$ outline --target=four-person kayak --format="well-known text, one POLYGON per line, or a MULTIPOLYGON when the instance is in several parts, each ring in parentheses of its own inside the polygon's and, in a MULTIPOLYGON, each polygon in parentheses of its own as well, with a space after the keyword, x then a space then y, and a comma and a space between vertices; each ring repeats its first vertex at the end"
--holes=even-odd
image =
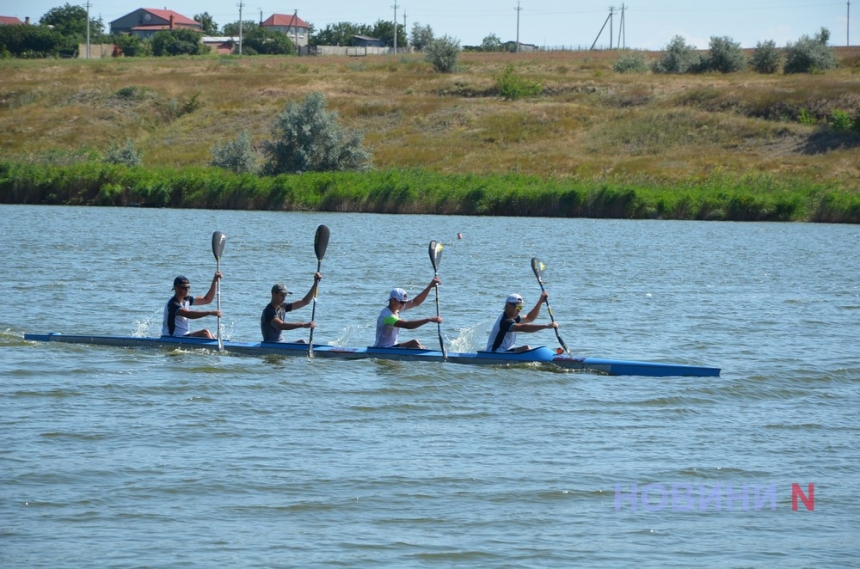
MULTIPOLYGON (((437 350, 398 348, 356 348, 313 344, 313 357, 352 359, 368 359, 439 362, 479 365, 542 364, 570 369, 595 371, 609 375, 632 375, 658 377, 681 376, 715 377, 720 375, 720 368, 689 365, 609 359, 561 355, 544 346, 521 352, 504 351, 500 352, 449 352, 445 354, 437 350)), ((122 347, 175 349, 180 347, 184 348, 219 351, 219 341, 215 339, 164 336, 155 338, 149 337, 82 335, 67 335, 55 332, 47 334, 25 334, 25 340, 37 342, 54 342, 122 347)), ((309 346, 303 343, 278 343, 222 341, 222 351, 229 354, 260 355, 308 356, 309 346)))

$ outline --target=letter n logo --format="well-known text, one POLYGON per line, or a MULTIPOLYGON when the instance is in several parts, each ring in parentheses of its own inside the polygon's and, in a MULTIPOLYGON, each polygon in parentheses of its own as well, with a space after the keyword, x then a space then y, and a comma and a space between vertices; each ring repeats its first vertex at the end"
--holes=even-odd
POLYGON ((798 511, 798 497, 799 497, 808 511, 814 511, 814 503, 815 499, 814 494, 814 483, 807 484, 807 492, 808 496, 804 494, 799 484, 793 482, 792 487, 792 511, 798 511))

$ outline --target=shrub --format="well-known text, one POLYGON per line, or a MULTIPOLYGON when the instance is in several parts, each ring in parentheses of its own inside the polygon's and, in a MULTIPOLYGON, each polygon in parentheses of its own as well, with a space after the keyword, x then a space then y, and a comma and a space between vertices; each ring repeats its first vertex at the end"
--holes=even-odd
POLYGON ((709 52, 706 58, 702 61, 701 68, 702 71, 715 71, 723 73, 739 72, 744 70, 747 65, 746 57, 739 43, 734 41, 729 36, 719 37, 712 36, 710 39, 709 52))
POLYGON ((136 150, 132 141, 127 139, 125 145, 120 145, 116 143, 112 143, 107 153, 103 159, 103 162, 111 164, 118 164, 130 166, 138 166, 142 164, 142 159, 140 153, 136 150))
POLYGON ((182 28, 166 30, 158 31, 151 40, 152 52, 153 56, 168 56, 205 54, 209 52, 209 48, 202 43, 200 34, 190 29, 182 28))
POLYGON ((757 43, 751 58, 751 64, 753 69, 757 72, 763 74, 771 74, 775 73, 779 70, 781 57, 780 53, 777 49, 773 40, 757 43))
POLYGON ((620 56, 613 66, 613 70, 618 73, 645 73, 648 69, 647 59, 645 55, 641 53, 635 52, 633 53, 625 53, 620 56))
POLYGON ((444 73, 451 73, 456 69, 460 50, 460 45, 459 40, 445 35, 429 43, 425 50, 427 60, 433 65, 437 72, 444 73))
POLYGON ((837 131, 851 131, 854 127, 854 121, 848 112, 836 109, 832 111, 831 116, 828 122, 831 128, 837 131))
POLYGON ((798 119, 798 123, 806 125, 814 125, 817 121, 814 115, 804 108, 801 108, 799 112, 798 119))
POLYGON ((501 74, 495 78, 496 87, 501 97, 507 100, 514 100, 540 94, 542 90, 541 84, 529 80, 515 74, 515 70, 513 65, 508 65, 501 74))
POLYGON ((822 28, 820 32, 812 38, 804 35, 794 44, 789 43, 786 49, 786 60, 783 73, 809 73, 836 68, 838 64, 834 49, 827 46, 830 34, 826 28, 822 28))
POLYGON ((662 58, 652 64, 652 70, 656 73, 665 73, 663 74, 696 72, 701 66, 701 57, 696 51, 695 46, 688 45, 684 39, 680 36, 675 36, 665 48, 662 58))
POLYGON ((259 170, 257 153, 253 149, 248 131, 244 131, 233 141, 229 141, 221 145, 217 145, 211 148, 212 159, 210 165, 217 167, 226 169, 236 173, 247 173, 256 174, 259 170))
POLYGON ((271 174, 292 173, 307 171, 324 171, 365 170, 370 168, 371 155, 363 146, 361 133, 344 130, 337 122, 337 113, 326 111, 327 101, 322 93, 315 92, 309 94, 302 103, 289 102, 273 126, 272 131, 275 139, 263 143, 263 152, 267 159, 264 172, 271 174))

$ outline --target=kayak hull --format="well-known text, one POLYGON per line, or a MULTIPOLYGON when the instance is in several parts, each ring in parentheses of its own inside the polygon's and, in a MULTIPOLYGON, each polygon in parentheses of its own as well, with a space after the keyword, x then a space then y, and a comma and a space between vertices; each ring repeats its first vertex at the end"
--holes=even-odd
MULTIPOLYGON (((631 375, 657 377, 680 376, 717 377, 721 369, 709 367, 558 355, 548 348, 543 346, 522 352, 448 352, 447 359, 441 351, 401 348, 358 348, 313 344, 313 356, 319 358, 360 359, 374 359, 400 361, 444 362, 473 365, 548 364, 568 369, 595 371, 610 375, 631 375)), ((122 347, 132 347, 172 349, 183 348, 218 351, 218 341, 201 338, 177 337, 150 337, 83 335, 67 335, 55 332, 47 334, 25 334, 25 340, 37 342, 54 342, 122 347)), ((301 343, 276 343, 223 341, 223 352, 256 356, 265 355, 308 356, 308 345, 301 343)))

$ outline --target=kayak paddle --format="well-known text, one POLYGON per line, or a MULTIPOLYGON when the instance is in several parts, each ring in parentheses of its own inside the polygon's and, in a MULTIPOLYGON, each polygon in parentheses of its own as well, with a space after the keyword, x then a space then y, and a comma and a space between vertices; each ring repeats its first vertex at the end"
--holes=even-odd
MULTIPOLYGON (((543 272, 546 267, 543 263, 536 258, 531 258, 531 266, 543 293, 545 290, 542 278, 543 272)), ((570 352, 564 341, 560 336, 557 328, 554 328, 556 336, 564 351, 570 354, 570 352)), ((548 298, 545 298, 545 303, 552 322, 555 322, 552 310, 549 303, 548 298)))
MULTIPOLYGON (((320 225, 317 229, 315 236, 314 245, 315 254, 318 260, 317 273, 320 273, 321 264, 327 248, 330 234, 328 227, 324 225, 320 225)), ((308 354, 309 359, 313 357, 313 336, 314 328, 310 327, 308 354)), ((315 311, 317 302, 318 284, 314 292, 311 323, 315 321, 315 311)))
MULTIPOLYGON (((438 275, 438 268, 441 258, 443 248, 442 244, 432 240, 429 245, 429 254, 434 271, 434 277, 438 275)), ((441 323, 437 323, 437 330, 442 353, 443 355, 443 359, 447 359, 447 351, 443 339, 441 331, 441 323)), ((438 289, 438 285, 434 287, 436 291, 436 314, 438 318, 440 315, 440 310, 438 289)))
MULTIPOLYGON (((212 236, 212 251, 216 261, 216 271, 220 273, 220 259, 223 253, 226 241, 226 237, 221 231, 215 231, 212 236)), ((218 316, 218 332, 217 330, 218 347, 219 351, 223 351, 223 346, 221 330, 221 316, 218 316)), ((220 311, 220 279, 217 280, 216 285, 217 311, 220 311)))

